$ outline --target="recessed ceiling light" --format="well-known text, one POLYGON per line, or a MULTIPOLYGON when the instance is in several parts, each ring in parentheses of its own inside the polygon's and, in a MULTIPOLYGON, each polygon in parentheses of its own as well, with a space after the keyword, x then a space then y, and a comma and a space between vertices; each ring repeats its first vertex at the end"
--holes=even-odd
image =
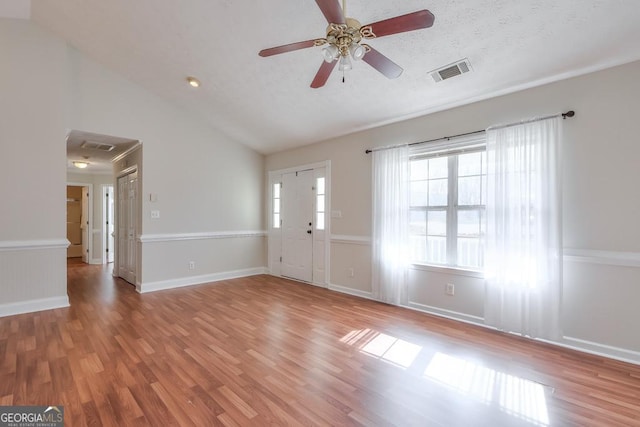
POLYGON ((190 86, 196 88, 200 86, 200 82, 197 78, 193 77, 187 77, 187 79, 186 79, 190 86))

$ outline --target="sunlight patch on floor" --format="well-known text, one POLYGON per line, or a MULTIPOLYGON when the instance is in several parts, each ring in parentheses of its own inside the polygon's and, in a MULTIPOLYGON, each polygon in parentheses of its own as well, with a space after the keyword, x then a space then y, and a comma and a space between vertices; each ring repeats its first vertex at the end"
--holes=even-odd
POLYGON ((344 336, 340 341, 350 345, 357 346, 363 354, 377 358, 381 360, 406 369, 410 367, 422 349, 422 346, 370 329, 364 329, 360 330, 355 330, 344 336))
MULTIPOLYGON (((550 422, 545 393, 545 386, 539 383, 495 370, 474 362, 440 352, 432 353, 429 362, 426 362, 423 346, 371 329, 367 328, 349 332, 339 340, 348 345, 356 347, 362 353, 406 370, 416 363, 427 364, 422 377, 486 405, 495 407, 505 413, 537 426, 549 426, 550 422), (418 362, 415 362, 422 351, 423 353, 418 362)), ((411 369, 421 369, 419 365, 411 369)))
POLYGON ((427 367, 424 373, 425 378, 439 382, 460 393, 471 396, 487 404, 497 403, 502 411, 536 425, 548 426, 550 422, 546 402, 544 386, 538 383, 491 369, 466 360, 441 353, 436 353, 427 367))

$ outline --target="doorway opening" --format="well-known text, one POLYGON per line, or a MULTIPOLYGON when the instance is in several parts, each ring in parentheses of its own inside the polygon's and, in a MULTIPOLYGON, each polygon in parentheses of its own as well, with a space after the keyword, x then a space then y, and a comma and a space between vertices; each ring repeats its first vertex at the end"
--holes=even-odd
POLYGON ((81 183, 69 183, 67 186, 67 197, 66 201, 67 209, 67 239, 70 243, 67 249, 67 259, 73 258, 84 263, 91 263, 91 255, 92 221, 90 209, 92 194, 92 185, 81 183))
POLYGON ((137 198, 132 202, 127 198, 124 210, 120 208, 118 198, 118 180, 123 176, 135 177, 128 190, 137 196, 138 179, 141 175, 141 141, 132 139, 72 130, 66 138, 67 164, 67 180, 69 185, 83 187, 83 194, 88 194, 86 203, 82 204, 81 196, 68 197, 68 205, 78 204, 84 206, 77 222, 83 227, 78 231, 68 231, 68 239, 72 244, 68 255, 74 255, 67 263, 67 267, 83 264, 102 264, 105 270, 115 276, 120 276, 135 286, 139 275, 137 262, 141 248, 136 245, 141 222, 139 202, 137 198), (119 222, 129 224, 122 240, 117 232, 119 222), (120 215, 126 214, 126 218, 120 220, 120 215))

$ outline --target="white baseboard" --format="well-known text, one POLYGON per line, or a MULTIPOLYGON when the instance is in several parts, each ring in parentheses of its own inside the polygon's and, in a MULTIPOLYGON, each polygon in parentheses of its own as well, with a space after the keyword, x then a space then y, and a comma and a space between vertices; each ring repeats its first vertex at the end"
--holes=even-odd
POLYGON ((0 304, 0 317, 1 317, 34 312, 59 308, 69 307, 69 303, 68 296, 64 296, 47 298, 32 300, 16 302, 4 304, 0 304))
POLYGON ((364 291, 343 286, 333 284, 329 284, 328 290, 330 290, 339 292, 371 300, 375 300, 372 293, 367 291, 364 291))
POLYGON ((561 342, 551 341, 550 343, 575 350, 596 355, 599 356, 606 357, 625 362, 640 365, 640 352, 607 345, 589 341, 567 336, 564 335, 561 342))
POLYGON ((484 322, 484 318, 467 314, 435 307, 410 301, 407 306, 404 307, 434 315, 475 325, 480 326, 486 327, 484 322))
POLYGON ((267 274, 268 269, 265 267, 247 268, 246 269, 215 273, 204 275, 186 277, 160 281, 136 284, 136 288, 140 293, 144 293, 183 287, 231 279, 263 274, 267 274))
MULTIPOLYGON (((559 341, 555 341, 533 338, 532 341, 539 341, 569 349, 634 364, 640 365, 640 352, 607 345, 571 337, 565 336, 559 341)), ((463 322, 490 329, 496 329, 485 324, 483 318, 421 304, 411 302, 405 307, 427 313, 463 322)))

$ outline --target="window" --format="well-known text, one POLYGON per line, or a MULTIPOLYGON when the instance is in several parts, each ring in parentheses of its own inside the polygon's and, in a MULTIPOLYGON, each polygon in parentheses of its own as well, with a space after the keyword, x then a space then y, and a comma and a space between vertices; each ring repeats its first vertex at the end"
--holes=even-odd
POLYGON ((316 230, 324 230, 325 228, 325 177, 317 177, 316 180, 316 230))
POLYGON ((272 216, 272 224, 273 228, 278 229, 280 228, 281 222, 280 218, 281 184, 280 182, 273 184, 273 190, 272 194, 273 199, 272 208, 273 209, 272 216))
POLYGON ((410 212, 409 227, 411 254, 413 262, 477 269, 481 269, 484 264, 483 242, 485 231, 486 177, 486 152, 483 144, 478 144, 477 139, 475 145, 448 151, 415 153, 410 160, 410 212))

